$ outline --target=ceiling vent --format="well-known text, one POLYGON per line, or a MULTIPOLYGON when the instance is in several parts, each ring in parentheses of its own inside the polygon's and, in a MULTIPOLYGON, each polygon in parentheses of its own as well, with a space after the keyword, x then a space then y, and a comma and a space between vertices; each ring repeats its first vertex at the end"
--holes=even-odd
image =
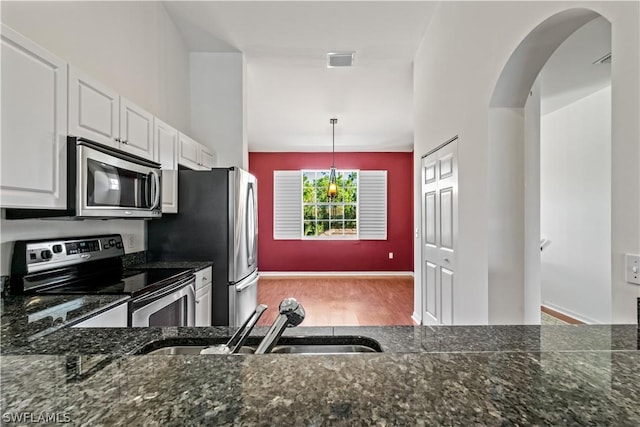
POLYGON ((351 67, 353 64, 355 52, 342 52, 338 53, 327 53, 327 68, 342 67, 351 67))
POLYGON ((605 64, 605 63, 609 64, 611 63, 612 53, 610 52, 593 62, 593 64, 605 64))

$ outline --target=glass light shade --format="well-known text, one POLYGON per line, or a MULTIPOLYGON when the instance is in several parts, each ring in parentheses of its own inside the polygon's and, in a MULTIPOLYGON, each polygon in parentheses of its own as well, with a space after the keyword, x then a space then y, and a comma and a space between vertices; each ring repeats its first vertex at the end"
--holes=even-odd
POLYGON ((329 183, 328 190, 328 197, 331 198, 336 197, 338 188, 337 184, 336 175, 336 171, 334 167, 332 167, 330 171, 329 183))

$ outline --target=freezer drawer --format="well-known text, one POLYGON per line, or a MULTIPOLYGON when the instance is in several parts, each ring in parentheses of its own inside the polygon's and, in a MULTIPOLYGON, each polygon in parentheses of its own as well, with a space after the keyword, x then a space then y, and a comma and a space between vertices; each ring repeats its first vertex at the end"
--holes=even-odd
POLYGON ((259 276, 257 270, 246 278, 239 282, 229 286, 229 326, 237 327, 241 326, 244 322, 256 309, 258 302, 258 282, 259 276))

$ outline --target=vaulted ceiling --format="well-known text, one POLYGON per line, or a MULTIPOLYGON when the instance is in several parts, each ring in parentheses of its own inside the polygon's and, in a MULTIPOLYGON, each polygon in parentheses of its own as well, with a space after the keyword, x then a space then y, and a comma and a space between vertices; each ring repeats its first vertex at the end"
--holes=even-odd
POLYGON ((331 151, 331 126, 328 118, 337 117, 336 134, 336 151, 380 151, 411 150, 413 146, 413 97, 412 64, 415 53, 437 3, 429 2, 376 1, 372 2, 310 1, 253 2, 237 1, 202 1, 190 2, 179 1, 164 3, 191 51, 224 52, 243 52, 247 62, 247 89, 248 137, 250 151, 331 151), (354 65, 350 68, 327 68, 327 52, 356 51, 354 65))

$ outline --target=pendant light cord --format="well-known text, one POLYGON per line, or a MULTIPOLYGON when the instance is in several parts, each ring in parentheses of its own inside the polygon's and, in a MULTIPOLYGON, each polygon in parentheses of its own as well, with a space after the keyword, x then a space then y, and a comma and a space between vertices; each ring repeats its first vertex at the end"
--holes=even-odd
POLYGON ((332 125, 332 168, 335 168, 335 123, 336 125, 338 119, 336 118, 332 118, 331 117, 330 122, 332 125))

